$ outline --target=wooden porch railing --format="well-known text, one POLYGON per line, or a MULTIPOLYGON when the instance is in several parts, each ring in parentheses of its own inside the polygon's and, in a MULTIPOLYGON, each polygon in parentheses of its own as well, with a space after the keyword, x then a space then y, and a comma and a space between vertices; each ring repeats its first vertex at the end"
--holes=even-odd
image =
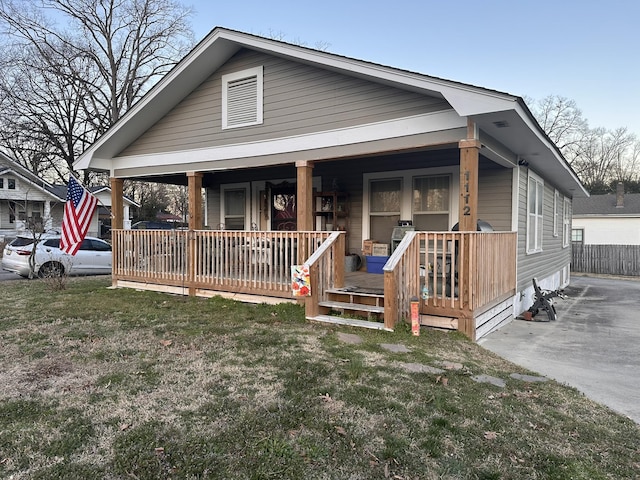
POLYGON ((408 232, 405 236, 384 267, 385 305, 385 327, 392 328, 400 318, 410 319, 410 299, 415 296, 420 299, 420 313, 454 317, 459 318, 459 329, 470 337, 474 336, 472 321, 474 312, 502 300, 515 293, 516 277, 516 232, 408 232), (421 299, 422 288, 426 283, 430 295, 426 302, 421 299))
POLYGON ((319 312, 319 302, 327 299, 327 295, 326 291, 331 288, 339 288, 344 286, 344 263, 345 237, 344 233, 338 232, 334 232, 324 244, 318 249, 313 254, 306 262, 309 268, 311 288, 311 295, 305 299, 305 315, 308 317, 316 317, 319 312))
POLYGON ((314 253, 331 234, 331 232, 247 231, 214 231, 116 230, 112 232, 113 248, 113 279, 183 287, 191 292, 195 289, 203 289, 291 298, 291 265, 302 263, 314 253))

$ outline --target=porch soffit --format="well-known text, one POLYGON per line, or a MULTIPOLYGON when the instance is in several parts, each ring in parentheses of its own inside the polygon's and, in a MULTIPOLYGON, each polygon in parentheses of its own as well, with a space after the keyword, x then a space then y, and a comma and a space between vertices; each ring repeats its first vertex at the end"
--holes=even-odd
MULTIPOLYGON (((464 137, 460 130, 466 128, 466 120, 458 116, 453 110, 437 112, 353 127, 269 140, 182 151, 168 152, 114 158, 111 162, 113 171, 138 168, 144 168, 149 166, 173 168, 177 166, 184 172, 186 163, 191 165, 205 163, 213 170, 220 169, 238 168, 236 164, 256 166, 283 163, 282 157, 295 153, 297 160, 316 160, 327 157, 328 149, 345 149, 350 156, 360 149, 360 154, 373 151, 367 144, 388 140, 393 144, 393 148, 411 148, 454 141, 464 137)), ((346 156, 343 153, 332 151, 330 155, 346 156)))
POLYGON ((133 165, 129 162, 123 162, 122 168, 113 169, 113 175, 117 177, 143 177, 149 175, 159 175, 183 173, 188 170, 211 172, 239 169, 264 167, 289 164, 293 165, 297 160, 318 161, 357 158, 374 155, 421 149, 436 148, 447 146, 456 147, 459 140, 463 138, 466 133, 466 126, 439 132, 433 132, 341 145, 330 145, 326 147, 296 151, 285 151, 281 153, 239 157, 230 157, 213 159, 202 152, 202 157, 196 160, 191 151, 174 153, 168 158, 166 163, 160 164, 154 161, 143 164, 133 165))

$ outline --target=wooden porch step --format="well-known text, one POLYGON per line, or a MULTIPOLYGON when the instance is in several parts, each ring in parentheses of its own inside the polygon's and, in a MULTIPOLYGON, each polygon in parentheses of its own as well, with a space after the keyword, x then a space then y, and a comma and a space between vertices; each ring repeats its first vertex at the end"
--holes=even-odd
POLYGON ((306 316, 307 320, 316 322, 333 324, 365 328, 388 331, 392 331, 394 329, 386 328, 382 322, 376 322, 335 316, 327 315, 318 315, 314 317, 306 316))
POLYGON ((327 298, 327 302, 334 302, 340 308, 345 308, 352 311, 358 310, 362 312, 375 313, 383 313, 384 309, 384 297, 383 293, 370 292, 359 289, 342 288, 334 289, 326 290, 327 298), (361 308, 356 308, 355 305, 363 307, 361 308))
POLYGON ((346 295, 357 297, 384 298, 384 291, 378 292, 368 291, 352 290, 348 288, 331 288, 324 291, 329 294, 346 295))
POLYGON ((383 314, 384 312, 384 306, 362 304, 360 303, 343 302, 337 301, 328 300, 326 301, 321 301, 317 304, 322 307, 327 307, 333 309, 340 310, 361 311, 365 312, 383 314))

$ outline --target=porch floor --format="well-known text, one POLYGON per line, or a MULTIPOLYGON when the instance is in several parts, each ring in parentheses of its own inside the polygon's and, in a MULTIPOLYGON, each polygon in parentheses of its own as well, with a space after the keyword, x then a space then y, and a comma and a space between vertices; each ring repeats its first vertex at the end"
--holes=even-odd
POLYGON ((345 288, 353 288, 364 291, 361 293, 378 293, 382 295, 384 294, 384 275, 381 274, 369 273, 363 270, 350 272, 345 272, 345 288))

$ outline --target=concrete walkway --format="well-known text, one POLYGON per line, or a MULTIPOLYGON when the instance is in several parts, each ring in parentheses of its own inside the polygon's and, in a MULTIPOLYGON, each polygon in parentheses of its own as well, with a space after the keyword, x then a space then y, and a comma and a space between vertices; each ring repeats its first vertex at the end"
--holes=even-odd
MULTIPOLYGON (((570 287, 564 291, 570 297, 566 300, 556 299, 555 303, 559 319, 554 322, 529 322, 522 320, 515 320, 508 325, 480 340, 480 345, 521 366, 576 388, 592 399, 640 423, 640 279, 631 279, 573 276, 570 287)), ((540 318, 547 317, 541 311, 540 318)))

